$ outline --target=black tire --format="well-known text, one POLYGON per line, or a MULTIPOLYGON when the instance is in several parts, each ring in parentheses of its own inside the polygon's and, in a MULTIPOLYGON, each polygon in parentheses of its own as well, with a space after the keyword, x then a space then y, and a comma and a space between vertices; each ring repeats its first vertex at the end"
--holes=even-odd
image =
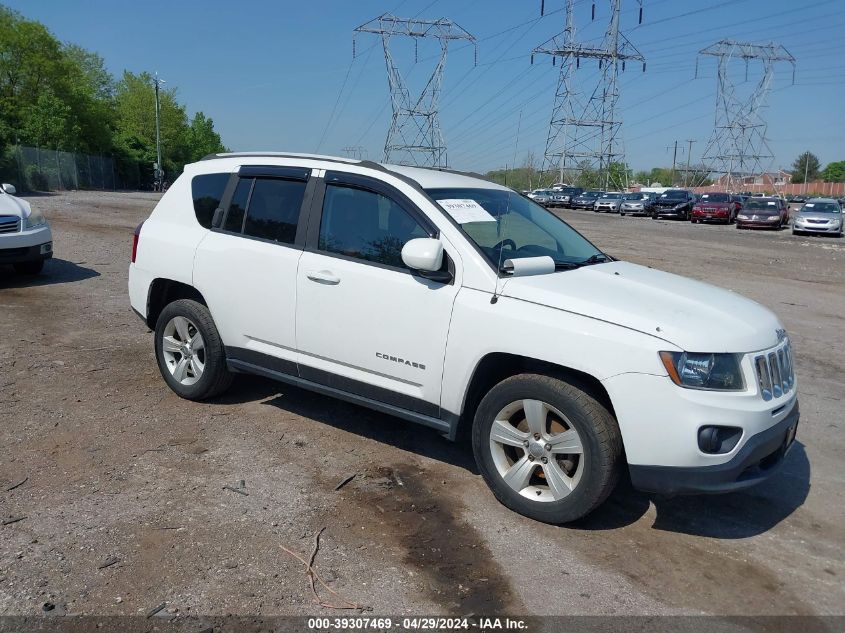
POLYGON ((606 499, 617 483, 621 471, 623 446, 620 432, 614 417, 583 385, 545 375, 533 374, 521 374, 509 378, 494 386, 482 400, 475 414, 472 432, 473 450, 478 468, 494 495, 503 505, 520 514, 545 523, 560 524, 574 521, 590 513, 606 499), (496 466, 490 444, 490 434, 496 415, 511 403, 523 399, 541 400, 561 412, 576 431, 583 446, 580 480, 570 493, 559 500, 535 501, 525 497, 505 482, 496 466))
POLYGON ((13 265, 15 270, 18 274, 31 276, 38 275, 42 270, 44 266, 44 259, 39 260, 17 263, 13 265))
POLYGON ((155 352, 161 374, 167 384, 176 394, 185 399, 197 401, 208 399, 219 395, 226 391, 232 383, 233 377, 226 364, 225 349, 208 308, 200 303, 187 299, 180 299, 169 304, 163 309, 156 323, 155 336, 155 352), (204 351, 204 368, 198 381, 190 385, 185 385, 176 380, 167 366, 162 349, 162 343, 165 327, 174 317, 183 317, 189 320, 201 334, 205 344, 204 351))

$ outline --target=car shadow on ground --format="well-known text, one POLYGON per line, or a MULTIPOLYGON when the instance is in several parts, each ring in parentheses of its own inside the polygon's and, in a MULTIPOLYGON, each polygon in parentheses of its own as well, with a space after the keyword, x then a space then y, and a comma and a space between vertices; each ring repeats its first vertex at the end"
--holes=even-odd
POLYGON ((665 531, 723 539, 739 539, 752 537, 766 532, 788 517, 803 504, 809 494, 811 469, 803 444, 796 441, 778 471, 768 480, 750 489, 733 493, 713 495, 681 495, 672 497, 643 493, 632 488, 629 480, 623 480, 608 500, 592 514, 571 527, 586 530, 603 530, 614 529, 634 523, 648 511, 651 504, 655 505, 656 517, 651 528, 665 531))
POLYGON ((466 442, 452 442, 442 436, 435 430, 360 406, 260 377, 238 376, 234 385, 224 396, 214 400, 215 404, 238 404, 258 401, 290 413, 304 417, 335 428, 426 457, 468 470, 474 474, 479 474, 469 446, 466 442))
MULTIPOLYGON (((796 440, 778 471, 768 480, 753 488, 740 492, 718 495, 696 495, 669 497, 635 491, 626 475, 606 502, 586 518, 561 528, 589 531, 613 530, 629 526, 643 517, 653 503, 657 512, 652 529, 723 539, 739 539, 752 537, 766 532, 788 517, 803 504, 810 490, 810 466, 803 444, 796 440)), ((475 475, 479 474, 468 441, 451 442, 434 430, 356 405, 263 378, 250 376, 238 376, 232 389, 213 403, 223 405, 261 401, 265 405, 314 420, 323 424, 464 469, 475 475)))
POLYGON ((37 275, 26 275, 18 274, 11 265, 0 265, 0 290, 7 288, 18 288, 53 285, 80 281, 91 278, 100 276, 100 273, 93 269, 82 266, 69 261, 57 258, 53 258, 46 261, 42 272, 37 275))

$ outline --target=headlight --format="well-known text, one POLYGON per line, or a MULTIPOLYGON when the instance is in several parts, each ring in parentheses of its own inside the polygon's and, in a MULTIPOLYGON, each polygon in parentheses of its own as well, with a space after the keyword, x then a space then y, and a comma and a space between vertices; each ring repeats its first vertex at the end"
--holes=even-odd
POLYGON ((749 217, 748 215, 744 214, 739 214, 738 213, 737 218, 742 219, 748 219, 749 217))
POLYGON ((37 209, 31 209, 30 215, 24 219, 24 227, 27 229, 35 228, 42 225, 46 224, 46 219, 41 211, 37 209))
POLYGON ((660 352, 661 360, 669 375, 675 384, 687 388, 713 390, 727 390, 732 391, 744 389, 744 382, 740 366, 740 355, 734 354, 711 354, 705 353, 671 352, 660 352))

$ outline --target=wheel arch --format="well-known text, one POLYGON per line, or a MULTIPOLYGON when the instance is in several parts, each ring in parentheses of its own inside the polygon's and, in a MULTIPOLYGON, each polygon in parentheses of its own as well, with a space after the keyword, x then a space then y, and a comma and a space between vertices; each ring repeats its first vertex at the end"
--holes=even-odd
POLYGON ((150 285, 148 293, 146 322, 149 329, 154 330, 159 316, 164 308, 169 304, 180 299, 190 299, 209 307, 202 294, 194 287, 185 283, 165 278, 156 278, 150 285))
POLYGON ((609 395, 600 380, 588 373, 562 365, 525 356, 502 352, 492 352, 481 358, 476 366, 464 395, 461 413, 450 436, 454 439, 462 439, 467 437, 471 429, 475 412, 482 398, 493 386, 509 377, 524 373, 534 373, 555 377, 576 385, 592 395, 616 418, 615 412, 609 395))

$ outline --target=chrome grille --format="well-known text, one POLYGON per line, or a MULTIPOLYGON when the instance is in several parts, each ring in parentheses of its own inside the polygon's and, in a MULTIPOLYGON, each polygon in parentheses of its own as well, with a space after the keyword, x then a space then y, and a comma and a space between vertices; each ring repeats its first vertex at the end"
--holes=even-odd
POLYGON ((0 216, 0 234, 15 233, 20 231, 20 218, 16 216, 0 216))
POLYGON ((793 388, 795 383, 792 350, 788 339, 775 349, 756 356, 753 363, 757 376, 762 398, 767 401, 780 398, 788 394, 793 388))

